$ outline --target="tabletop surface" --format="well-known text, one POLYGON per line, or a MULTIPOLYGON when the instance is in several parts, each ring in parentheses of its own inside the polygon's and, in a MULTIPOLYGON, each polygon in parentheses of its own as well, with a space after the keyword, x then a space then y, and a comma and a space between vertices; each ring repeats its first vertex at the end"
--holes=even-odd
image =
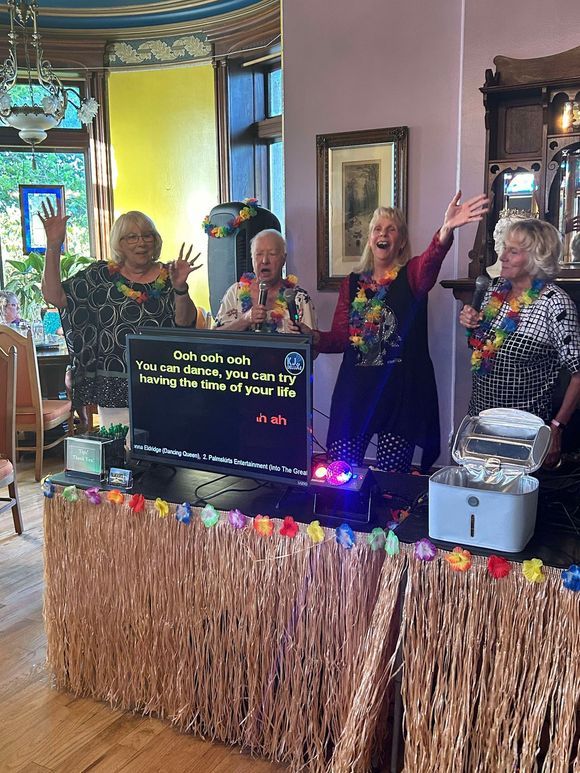
MULTIPOLYGON (((336 490, 336 498, 329 503, 315 497, 316 491, 313 487, 301 489, 232 476, 220 476, 213 473, 163 465, 145 464, 133 461, 130 465, 136 478, 131 493, 141 493, 148 499, 161 498, 174 503, 187 502, 202 505, 208 502, 223 511, 237 508, 250 517, 263 513, 279 519, 291 514, 298 522, 309 523, 316 518, 324 526, 335 528, 346 521, 358 532, 370 532, 376 525, 385 528, 393 518, 393 510, 410 508, 410 515, 396 526, 396 532, 401 542, 412 543, 429 536, 428 519, 428 477, 372 471, 373 485, 370 496, 370 520, 366 514, 343 514, 349 506, 349 499, 341 500, 340 491, 336 490)), ((539 557, 545 564, 559 568, 567 568, 572 564, 580 564, 580 524, 578 498, 580 475, 574 470, 565 470, 561 476, 554 473, 540 476, 540 490, 535 534, 523 552, 517 553, 504 553, 466 545, 472 553, 485 556, 494 553, 516 562, 539 557)), ((440 549, 453 550, 455 544, 432 540, 440 549)))

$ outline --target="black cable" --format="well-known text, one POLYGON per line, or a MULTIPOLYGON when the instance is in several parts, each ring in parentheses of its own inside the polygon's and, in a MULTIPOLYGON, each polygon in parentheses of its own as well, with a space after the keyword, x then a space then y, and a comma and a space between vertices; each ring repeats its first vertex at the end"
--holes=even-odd
MULTIPOLYGON (((203 503, 208 503, 212 499, 224 493, 245 493, 254 491, 264 487, 267 484, 256 481, 257 485, 251 488, 231 488, 227 486, 202 498, 198 498, 193 504, 194 507, 198 507, 203 503)), ((227 477, 226 475, 221 477, 227 477)))
MULTIPOLYGON (((199 498, 199 491, 206 486, 216 482, 230 476, 230 474, 223 474, 203 483, 199 484, 194 491, 194 496, 199 498)), ((238 477, 236 476, 231 476, 232 477, 238 477)))

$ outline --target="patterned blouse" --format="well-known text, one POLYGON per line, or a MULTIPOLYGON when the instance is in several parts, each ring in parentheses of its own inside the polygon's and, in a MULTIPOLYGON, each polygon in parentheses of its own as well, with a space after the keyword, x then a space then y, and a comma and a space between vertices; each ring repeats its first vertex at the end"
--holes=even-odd
MULTIPOLYGON (((571 374, 580 371, 580 333, 577 311, 574 303, 565 291, 553 283, 548 283, 540 297, 532 305, 522 307, 519 324, 516 331, 507 337, 498 351, 490 373, 484 374, 473 373, 472 393, 468 413, 473 416, 485 409, 498 407, 515 408, 527 411, 547 421, 553 416, 552 399, 560 368, 565 367, 571 374)), ((491 328, 496 329, 505 317, 510 305, 505 301, 491 328)), ((504 280, 500 278, 490 286, 484 299, 485 307, 493 290, 500 289, 504 280)))
MULTIPOLYGON (((217 328, 240 319, 244 313, 240 296, 241 283, 234 283, 226 292, 223 298, 214 322, 214 327, 217 328)), ((317 329, 317 320, 315 308, 307 292, 299 287, 295 287, 296 293, 295 299, 300 321, 312 329, 317 329)), ((277 327, 279 333, 290 332, 288 326, 290 319, 288 311, 286 308, 284 314, 277 327)), ((267 313, 267 320, 271 321, 270 309, 267 313)))
MULTIPOLYGON (((139 327, 173 327, 175 314, 173 289, 168 280, 157 297, 150 297, 143 303, 139 303, 121 293, 112 281, 107 262, 97 261, 62 284, 67 298, 67 307, 60 312, 68 346, 73 358, 73 399, 76 404, 96 404, 104 407, 115 408, 128 407, 128 385, 125 358, 125 340, 127 334, 135 333, 139 327)), ((139 292, 151 293, 153 283, 126 282, 139 292)))

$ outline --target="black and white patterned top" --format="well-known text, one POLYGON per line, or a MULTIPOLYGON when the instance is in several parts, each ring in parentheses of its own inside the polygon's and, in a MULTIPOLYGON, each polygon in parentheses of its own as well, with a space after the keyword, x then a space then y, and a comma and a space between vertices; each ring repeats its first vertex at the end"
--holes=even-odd
MULTIPOLYGON (((136 332, 139 327, 173 327, 175 313, 173 289, 169 280, 157 297, 150 297, 143 303, 139 303, 121 293, 113 282, 106 262, 99 261, 62 283, 67 297, 67 306, 61 313, 63 328, 69 349, 73 359, 73 400, 75 404, 94 404, 110 408, 128 407, 128 386, 125 359, 125 340, 127 334, 136 332)), ((125 282, 138 292, 150 293, 154 283, 125 282)))
MULTIPOLYGON (((565 291, 553 283, 548 283, 540 297, 530 305, 522 308, 517 330, 507 337, 498 351, 490 372, 486 374, 474 373, 471 398, 468 411, 470 415, 475 415, 484 409, 501 407, 525 410, 547 421, 552 417, 552 398, 559 371, 563 367, 574 373, 580 371, 580 332, 575 304, 565 291)), ((509 305, 506 300, 492 325, 492 330, 496 329, 509 311, 509 305)), ((484 308, 493 290, 500 289, 505 280, 498 278, 489 288, 483 302, 484 308)))

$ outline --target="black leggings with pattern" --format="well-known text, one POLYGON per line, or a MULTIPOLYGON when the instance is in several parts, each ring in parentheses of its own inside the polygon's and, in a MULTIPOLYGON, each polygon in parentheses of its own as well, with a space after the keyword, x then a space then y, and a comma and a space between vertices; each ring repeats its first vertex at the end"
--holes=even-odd
MULTIPOLYGON (((411 442, 401 436, 389 433, 379 433, 377 449, 377 467, 383 471, 409 473, 415 447, 411 442)), ((360 435, 335 441, 329 446, 328 455, 331 460, 342 460, 357 466, 363 465, 365 452, 373 434, 366 433, 360 435)))

